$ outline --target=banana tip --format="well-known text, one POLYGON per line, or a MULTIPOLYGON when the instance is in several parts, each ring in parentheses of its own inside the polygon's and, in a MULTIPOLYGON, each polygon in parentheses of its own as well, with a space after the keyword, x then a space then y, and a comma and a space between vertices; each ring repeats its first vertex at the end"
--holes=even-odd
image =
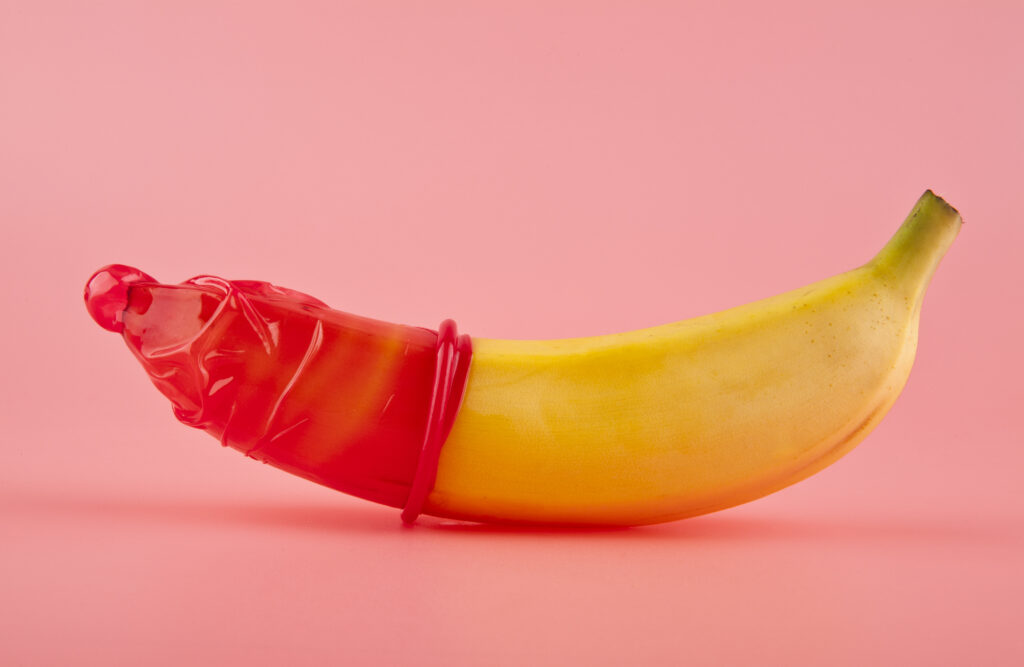
POLYGON ((924 194, 924 198, 932 199, 934 201, 944 209, 960 218, 960 223, 965 225, 965 221, 959 211, 931 189, 929 187, 924 194))

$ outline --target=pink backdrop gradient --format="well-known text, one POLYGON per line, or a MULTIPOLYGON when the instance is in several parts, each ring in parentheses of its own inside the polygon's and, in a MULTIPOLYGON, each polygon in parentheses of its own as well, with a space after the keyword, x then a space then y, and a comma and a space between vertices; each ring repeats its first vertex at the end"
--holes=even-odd
POLYGON ((0 1, 0 205, 4 368, 0 400, 0 665, 364 664, 1014 665, 1023 663, 1024 540, 1021 309, 1024 185, 1024 6, 1020 2, 898 3, 252 3, 0 1), (177 422, 120 340, 94 326, 80 300, 89 273, 111 261, 133 264, 169 283, 200 273, 262 279, 306 291, 350 313, 432 327, 449 315, 473 336, 538 338, 598 334, 679 320, 787 290, 860 264, 878 250, 928 186, 959 207, 968 223, 934 279, 924 309, 918 358, 909 384, 887 419, 856 451, 825 472, 771 497, 708 517, 640 529, 578 532, 498 529, 431 520, 403 530, 396 511, 346 497, 245 459, 177 422))

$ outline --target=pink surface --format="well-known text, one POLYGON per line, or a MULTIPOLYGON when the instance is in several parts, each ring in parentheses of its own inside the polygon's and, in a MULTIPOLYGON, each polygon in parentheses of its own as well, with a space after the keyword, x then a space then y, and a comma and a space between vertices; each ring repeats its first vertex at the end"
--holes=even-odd
POLYGON ((0 390, 0 665, 540 664, 1009 665, 1024 662, 1020 601, 1024 595, 1020 347, 1024 186, 1024 12, 1020 3, 684 3, 633 7, 633 3, 364 3, 81 3, 0 1, 0 202, 4 372, 0 390), (583 532, 508 530, 427 520, 403 529, 397 511, 358 501, 252 462, 177 423, 121 341, 94 325, 80 301, 84 280, 102 264, 125 261, 172 283, 198 273, 262 279, 303 290, 355 314, 432 327, 449 315, 476 336, 535 337, 599 334, 690 317, 783 291, 857 265, 875 253, 927 186, 961 209, 967 222, 926 298, 917 366, 893 412, 854 453, 819 475, 764 500, 707 517, 643 529, 583 532))

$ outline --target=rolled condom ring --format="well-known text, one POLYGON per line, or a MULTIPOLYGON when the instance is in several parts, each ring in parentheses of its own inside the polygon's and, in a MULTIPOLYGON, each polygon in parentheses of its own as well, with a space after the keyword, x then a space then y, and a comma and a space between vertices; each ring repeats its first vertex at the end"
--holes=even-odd
POLYGON ((452 427, 465 391, 472 351, 470 337, 466 335, 458 335, 456 323, 450 319, 446 319, 439 325, 436 366, 428 420, 423 445, 411 491, 401 516, 405 523, 413 523, 421 512, 436 479, 441 449, 452 427))

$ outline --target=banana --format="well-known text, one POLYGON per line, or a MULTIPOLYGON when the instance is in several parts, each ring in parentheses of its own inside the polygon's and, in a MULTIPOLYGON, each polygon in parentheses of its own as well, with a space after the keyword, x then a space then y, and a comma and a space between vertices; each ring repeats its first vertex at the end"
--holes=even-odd
POLYGON ((930 277, 962 226, 958 212, 928 190, 884 249, 865 266, 799 289, 730 310, 662 326, 608 336, 544 341, 473 339, 473 358, 464 400, 441 454, 437 478, 424 510, 430 514, 466 520, 636 525, 691 517, 751 501, 808 477, 845 455, 879 423, 904 387, 915 355, 921 306, 930 277))
POLYGON ((880 422, 905 386, 915 355, 921 306, 930 278, 963 224, 957 211, 928 190, 884 248, 866 265, 799 289, 730 310, 661 326, 607 336, 541 341, 459 337, 450 319, 438 331, 370 320, 331 309, 314 297, 266 283, 200 276, 178 285, 164 285, 135 268, 114 264, 95 272, 85 288, 86 307, 98 324, 121 335, 182 422, 200 428, 251 457, 344 492, 400 508, 408 522, 422 511, 440 517, 486 522, 635 525, 682 519, 745 503, 806 478, 844 456, 880 422))

